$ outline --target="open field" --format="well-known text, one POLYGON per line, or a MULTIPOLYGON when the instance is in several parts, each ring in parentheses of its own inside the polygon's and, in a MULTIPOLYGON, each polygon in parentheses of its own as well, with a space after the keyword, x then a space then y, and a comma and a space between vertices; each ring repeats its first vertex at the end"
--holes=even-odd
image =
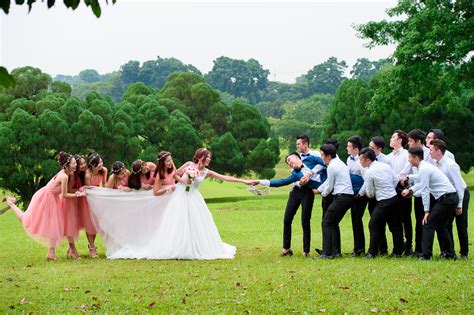
MULTIPOLYGON (((341 223, 343 258, 330 261, 318 261, 302 257, 302 235, 299 214, 295 217, 292 249, 296 254, 292 257, 279 257, 282 239, 282 223, 288 188, 275 189, 267 196, 253 196, 244 185, 208 181, 202 188, 223 240, 238 247, 235 260, 197 261, 167 261, 107 260, 104 256, 104 248, 99 238, 98 243, 100 258, 93 260, 87 257, 87 243, 83 234, 77 246, 84 259, 77 261, 67 260, 65 244, 58 250, 59 262, 45 262, 46 249, 28 238, 11 211, 0 217, 0 312, 51 312, 56 313, 90 311, 95 312, 125 312, 140 313, 149 311, 178 312, 246 312, 250 313, 277 312, 343 312, 358 313, 381 312, 417 312, 474 313, 473 261, 443 261, 436 259, 429 262, 408 258, 395 259, 379 258, 372 260, 350 257, 352 246, 352 234, 349 212, 341 223)), ((312 228, 312 248, 321 246, 321 209, 319 196, 313 209, 312 228)), ((440 252, 435 242, 435 256, 440 252)), ((278 174, 286 174, 286 170, 279 169, 278 174)), ((474 223, 471 214, 470 227, 474 223)), ((469 209, 474 209, 473 200, 469 209)), ((474 238, 471 228, 470 239, 474 238)))

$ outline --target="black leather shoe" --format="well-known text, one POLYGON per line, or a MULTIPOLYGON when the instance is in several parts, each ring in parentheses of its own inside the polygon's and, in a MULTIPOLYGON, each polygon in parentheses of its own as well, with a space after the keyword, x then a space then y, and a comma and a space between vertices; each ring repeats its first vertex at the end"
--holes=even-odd
POLYGON ((403 255, 393 253, 388 256, 390 258, 401 258, 402 256, 403 255))
POLYGON ((320 255, 322 255, 322 250, 318 248, 315 248, 315 252, 320 255))
POLYGON ((406 249, 405 247, 404 256, 409 256, 413 255, 413 252, 411 247, 407 247, 406 249))
POLYGON ((310 257, 310 253, 308 252, 303 252, 303 256, 306 257, 310 257))
POLYGON ((376 258, 375 257, 375 255, 372 255, 372 254, 368 252, 368 253, 365 254, 365 258, 370 259, 376 258))
POLYGON ((280 254, 280 256, 293 256, 293 253, 291 249, 288 249, 285 253, 283 250, 280 254))
POLYGON ((342 254, 340 253, 336 253, 338 254, 335 254, 331 257, 336 258, 341 258, 342 256, 342 254))
POLYGON ((418 258, 422 257, 422 253, 418 252, 414 251, 416 252, 413 252, 412 256, 416 258, 418 258))
POLYGON ((312 258, 317 260, 321 259, 325 259, 323 260, 328 259, 334 259, 334 256, 330 256, 323 254, 322 255, 315 257, 312 258))
POLYGON ((365 252, 363 251, 355 251, 357 252, 353 252, 351 255, 351 257, 357 257, 364 256, 365 252))
POLYGON ((460 258, 462 260, 468 260, 468 259, 467 255, 461 255, 460 258))
POLYGON ((425 261, 429 261, 432 260, 432 257, 426 257, 423 256, 419 257, 419 260, 425 261))

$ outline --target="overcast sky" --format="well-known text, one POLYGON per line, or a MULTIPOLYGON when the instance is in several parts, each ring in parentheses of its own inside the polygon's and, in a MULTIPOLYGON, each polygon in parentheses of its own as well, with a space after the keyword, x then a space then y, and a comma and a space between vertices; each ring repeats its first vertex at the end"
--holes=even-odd
POLYGON ((77 11, 67 10, 61 0, 56 0, 56 5, 48 11, 45 3, 35 3, 31 12, 27 14, 27 6, 12 5, 10 14, 0 13, 0 64, 10 69, 27 65, 35 66, 52 75, 63 74, 74 75, 85 69, 95 68, 101 74, 118 70, 121 65, 131 60, 145 61, 158 57, 175 57, 187 64, 192 64, 205 74, 211 70, 215 59, 220 56, 242 59, 256 58, 270 73, 269 80, 293 83, 296 77, 305 73, 315 65, 333 56, 346 61, 351 67, 359 57, 366 57, 372 60, 389 57, 395 47, 378 47, 370 50, 363 45, 368 42, 357 37, 352 25, 387 19, 386 9, 395 6, 395 1, 340 1, 301 1, 296 3, 287 1, 216 1, 143 1, 118 0, 114 6, 102 4, 102 16, 98 20, 83 3, 77 11))

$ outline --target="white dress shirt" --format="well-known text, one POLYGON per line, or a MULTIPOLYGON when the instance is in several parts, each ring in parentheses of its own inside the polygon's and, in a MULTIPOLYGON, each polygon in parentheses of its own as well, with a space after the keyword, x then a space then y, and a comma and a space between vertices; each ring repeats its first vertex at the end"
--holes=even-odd
POLYGON ((360 176, 362 176, 362 171, 363 167, 361 165, 359 161, 359 155, 354 155, 356 156, 349 155, 347 158, 347 166, 349 170, 350 173, 353 174, 360 176))
POLYGON ((448 178, 441 170, 434 166, 423 160, 420 163, 418 167, 418 180, 415 185, 410 188, 413 192, 416 197, 422 197, 422 200, 425 212, 429 212, 430 208, 430 192, 437 201, 442 195, 448 193, 453 193, 457 191, 450 182, 448 178))
POLYGON ((459 199, 458 208, 462 208, 463 199, 464 197, 464 191, 467 186, 464 180, 461 175, 460 166, 450 158, 445 155, 438 161, 434 164, 447 176, 451 183, 455 188, 457 192, 459 199))
POLYGON ((331 191, 333 195, 342 194, 340 193, 354 195, 348 167, 338 158, 333 158, 330 162, 327 168, 327 179, 318 189, 323 197, 325 197, 331 193, 331 191))
MULTIPOLYGON (((321 182, 321 178, 319 172, 325 168, 326 167, 318 164, 312 169, 311 170, 313 175, 311 176, 311 180, 321 182)), ((301 160, 303 161, 310 155, 321 158, 321 155, 319 151, 309 151, 306 153, 300 153, 301 160)))
POLYGON ((392 169, 391 166, 383 162, 373 161, 369 167, 365 175, 364 180, 365 190, 368 197, 371 198, 375 197, 377 201, 389 199, 396 196, 396 192, 395 188, 398 182, 398 179, 392 169))
POLYGON ((387 157, 393 170, 397 176, 399 180, 411 173, 412 173, 412 168, 409 162, 408 161, 408 151, 402 147, 400 148, 392 151, 387 157))
POLYGON ((376 160, 379 162, 386 163, 384 164, 389 164, 390 166, 390 161, 388 157, 388 156, 383 153, 380 153, 380 154, 376 156, 376 160))

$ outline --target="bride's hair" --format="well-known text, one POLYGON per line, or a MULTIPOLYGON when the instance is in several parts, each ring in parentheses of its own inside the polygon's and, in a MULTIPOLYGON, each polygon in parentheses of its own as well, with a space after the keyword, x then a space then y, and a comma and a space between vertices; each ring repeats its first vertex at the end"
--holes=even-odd
POLYGON ((135 160, 132 164, 132 171, 128 179, 128 187, 134 189, 138 190, 141 189, 142 184, 141 183, 141 176, 143 163, 146 163, 141 160, 135 160))
POLYGON ((194 163, 198 163, 202 158, 206 158, 210 156, 211 156, 211 152, 208 150, 204 148, 200 148, 196 150, 194 155, 193 160, 194 163))
POLYGON ((160 151, 157 157, 157 165, 155 171, 155 175, 154 173, 155 178, 164 179, 165 179, 165 172, 172 173, 173 169, 173 167, 166 169, 165 162, 167 157, 172 155, 171 154, 171 153, 167 151, 160 151), (159 177, 156 176, 159 175, 159 177))

